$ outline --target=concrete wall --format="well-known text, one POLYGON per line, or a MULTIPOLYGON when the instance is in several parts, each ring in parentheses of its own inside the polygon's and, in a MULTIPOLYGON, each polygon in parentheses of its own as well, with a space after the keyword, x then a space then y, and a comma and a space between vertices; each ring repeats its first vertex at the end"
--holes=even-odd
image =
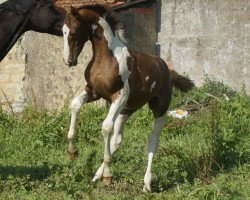
POLYGON ((132 48, 144 53, 151 54, 155 54, 155 44, 157 41, 157 10, 156 4, 152 3, 154 2, 148 2, 150 3, 139 4, 132 6, 134 7, 129 8, 125 8, 118 11, 119 15, 123 22, 125 30, 126 30, 126 35, 129 42, 129 46, 132 48))
POLYGON ((175 69, 180 72, 186 72, 198 85, 202 84, 205 75, 212 76, 230 86, 239 90, 243 83, 246 85, 246 90, 250 93, 250 30, 250 0, 162 0, 157 2, 161 4, 161 14, 158 22, 160 30, 158 37, 158 43, 160 47, 160 53, 161 57, 168 61, 172 61, 175 69))
POLYGON ((9 53, 7 57, 0 63, 0 103, 3 109, 6 110, 13 112, 12 111, 16 112, 21 111, 23 106, 27 101, 24 88, 23 80, 25 76, 26 58, 25 54, 23 53, 23 49, 21 44, 22 43, 18 42, 9 53))
MULTIPOLYGON (((23 49, 21 43, 21 38, 17 43, 12 49, 9 53, 7 57, 1 62, 0 63, 0 103, 1 107, 5 110, 17 112, 15 111, 21 111, 23 106, 26 102, 23 81, 22 81, 25 75, 25 66, 26 66, 25 62, 26 58, 24 53, 23 55, 23 49)), ((1 4, 7 0, 0 0, 1 4)))

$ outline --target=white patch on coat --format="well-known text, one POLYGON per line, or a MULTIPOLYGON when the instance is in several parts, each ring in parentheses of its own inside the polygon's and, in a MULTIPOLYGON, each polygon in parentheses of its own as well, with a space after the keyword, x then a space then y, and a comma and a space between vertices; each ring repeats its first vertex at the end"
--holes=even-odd
POLYGON ((63 29, 64 45, 64 55, 63 53, 64 57, 64 61, 67 62, 68 62, 69 52, 69 48, 68 37, 70 30, 66 24, 63 25, 63 29))
POLYGON ((98 25, 94 24, 92 26, 93 34, 97 28, 97 26, 98 25))
POLYGON ((149 76, 148 75, 145 79, 147 82, 149 80, 149 76))
POLYGON ((153 92, 151 91, 155 88, 156 84, 156 81, 154 81, 151 85, 150 92, 153 92))
POLYGON ((100 18, 99 22, 98 23, 100 24, 104 31, 104 36, 108 43, 108 46, 109 48, 113 53, 117 60, 119 65, 119 74, 124 84, 124 92, 122 92, 121 95, 129 95, 130 91, 129 87, 128 80, 130 73, 130 72, 128 69, 127 62, 127 58, 130 57, 131 57, 128 51, 128 48, 120 41, 118 37, 115 37, 110 27, 110 26, 104 18, 100 18), (122 93, 127 92, 129 93, 127 94, 122 94, 122 93))
POLYGON ((138 72, 141 73, 139 66, 137 66, 138 72))

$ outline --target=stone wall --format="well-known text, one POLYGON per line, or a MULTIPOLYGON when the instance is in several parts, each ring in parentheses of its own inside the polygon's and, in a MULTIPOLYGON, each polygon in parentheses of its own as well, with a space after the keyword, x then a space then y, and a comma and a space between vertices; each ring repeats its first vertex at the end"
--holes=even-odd
POLYGON ((250 1, 246 0, 162 0, 157 2, 161 5, 161 14, 158 20, 160 31, 158 37, 158 44, 160 47, 160 53, 161 57, 168 61, 172 62, 175 69, 180 72, 186 72, 198 85, 202 84, 205 76, 208 75, 213 77, 236 89, 240 89, 243 83, 246 85, 247 92, 250 93, 250 54, 249 50, 250 44, 250 1))
POLYGON ((23 106, 27 101, 24 88, 23 80, 25 76, 26 58, 25 54, 23 52, 22 43, 21 45, 20 40, 12 49, 2 62, 0 64, 0 102, 3 109, 12 112, 18 112, 22 110, 23 106))
MULTIPOLYGON (((9 112, 21 112, 24 106, 27 102, 27 100, 24 87, 24 83, 23 81, 25 76, 26 60, 26 55, 23 51, 23 46, 21 40, 22 42, 23 37, 18 40, 18 41, 2 62, 0 62, 0 104, 3 109, 9 112)), ((1 4, 7 0, 0 0, 1 4)))
POLYGON ((129 43, 129 47, 148 54, 155 54, 156 52, 155 44, 157 41, 157 10, 156 3, 155 5, 152 1, 146 3, 134 5, 133 7, 129 8, 120 9, 118 12, 119 16, 122 20, 126 31, 126 36, 129 43))

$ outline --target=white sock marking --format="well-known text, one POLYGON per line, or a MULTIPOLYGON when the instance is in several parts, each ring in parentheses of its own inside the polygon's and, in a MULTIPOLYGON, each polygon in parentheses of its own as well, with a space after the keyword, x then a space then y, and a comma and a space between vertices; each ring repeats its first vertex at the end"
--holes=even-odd
POLYGON ((102 128, 102 132, 104 140, 105 147, 104 152, 104 166, 103 177, 108 177, 112 176, 110 168, 110 164, 112 156, 111 153, 110 142, 109 135, 111 132, 115 121, 117 117, 123 109, 125 106, 127 102, 129 91, 129 86, 125 86, 129 82, 127 81, 125 85, 123 89, 120 90, 121 93, 119 97, 111 104, 108 115, 107 116, 103 123, 102 128))
MULTIPOLYGON (((114 128, 114 133, 111 139, 110 146, 111 155, 115 154, 114 153, 119 147, 122 141, 122 136, 125 124, 129 117, 129 116, 120 114, 115 121, 114 128)), ((102 163, 102 164, 96 172, 94 178, 91 180, 94 182, 101 178, 104 170, 104 163, 102 163)))
POLYGON ((69 152, 75 152, 77 150, 75 142, 75 128, 76 118, 77 114, 84 103, 86 103, 89 96, 88 95, 86 91, 84 91, 78 96, 73 99, 70 105, 71 111, 71 121, 70 126, 67 137, 68 137, 69 141, 69 146, 68 148, 69 152))
POLYGON ((144 178, 144 186, 143 190, 144 192, 151 191, 151 189, 152 173, 151 171, 152 167, 153 157, 157 150, 159 142, 159 137, 162 130, 164 126, 167 114, 166 114, 161 117, 154 120, 154 127, 152 132, 149 138, 148 143, 148 163, 146 172, 144 178))

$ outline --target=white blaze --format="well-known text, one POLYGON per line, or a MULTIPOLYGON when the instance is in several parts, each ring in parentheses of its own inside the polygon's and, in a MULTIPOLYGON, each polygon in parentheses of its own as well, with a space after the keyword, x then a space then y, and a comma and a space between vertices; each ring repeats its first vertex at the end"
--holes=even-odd
POLYGON ((64 44, 64 61, 67 62, 68 62, 69 52, 69 48, 68 37, 70 30, 66 24, 64 24, 63 29, 64 44))

